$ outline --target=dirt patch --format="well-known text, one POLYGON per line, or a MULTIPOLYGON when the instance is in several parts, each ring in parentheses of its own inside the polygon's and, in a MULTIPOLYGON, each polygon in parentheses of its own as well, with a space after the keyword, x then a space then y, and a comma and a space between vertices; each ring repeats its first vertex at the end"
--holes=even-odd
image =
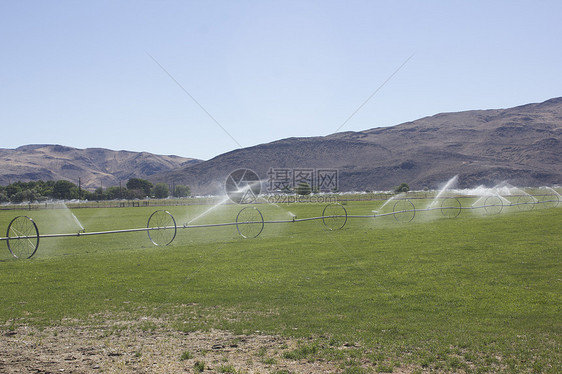
POLYGON ((188 333, 159 328, 147 331, 131 326, 129 321, 123 324, 113 323, 107 326, 86 326, 79 324, 49 327, 44 329, 26 326, 11 328, 5 327, 1 330, 0 341, 0 373, 7 373, 163 373, 196 372, 204 365, 204 373, 220 372, 270 373, 274 372, 287 373, 327 373, 340 371, 338 364, 321 361, 291 360, 283 357, 283 352, 297 346, 297 341, 286 338, 259 334, 237 336, 225 331, 194 332, 188 333))

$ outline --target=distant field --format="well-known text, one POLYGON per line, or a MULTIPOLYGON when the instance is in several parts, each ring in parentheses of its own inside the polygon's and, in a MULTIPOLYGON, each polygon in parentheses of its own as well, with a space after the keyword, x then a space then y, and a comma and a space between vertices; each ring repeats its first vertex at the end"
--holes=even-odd
MULTIPOLYGON (((0 325, 5 340, 8 332, 31 326, 39 331, 53 326, 76 325, 77 327, 146 319, 148 322, 134 327, 142 330, 188 332, 228 331, 237 336, 265 335, 287 338, 296 343, 279 346, 278 350, 259 350, 253 360, 270 361, 270 371, 280 373, 279 365, 288 361, 329 365, 335 372, 562 372, 562 208, 551 208, 547 203, 531 209, 505 206, 501 213, 488 215, 484 209, 462 210, 457 218, 446 218, 441 211, 417 212, 412 222, 404 223, 392 215, 376 218, 349 218, 343 230, 327 231, 320 220, 293 223, 266 224, 261 235, 253 239, 241 238, 235 227, 180 228, 171 247, 155 247, 144 232, 65 238, 42 238, 37 254, 31 260, 13 260, 4 242, 0 243, 0 325)), ((3 236, 10 221, 16 215, 31 215, 42 234, 78 232, 72 212, 88 232, 145 227, 154 209, 168 209, 179 225, 234 222, 241 206, 224 205, 212 209, 210 205, 0 211, 0 229, 3 236)), ((321 216, 325 204, 258 204, 266 221, 321 216)), ((344 206, 350 216, 392 212, 393 201, 381 209, 384 201, 346 201, 344 206)), ((205 360, 205 352, 195 349, 183 358, 194 368, 194 363, 205 360)), ((417 210, 432 203, 422 195, 413 201, 417 210)), ((477 198, 467 198, 461 204, 469 207, 477 198)), ((243 372, 233 363, 229 372, 243 372)), ((229 369, 229 362, 214 365, 229 369)))

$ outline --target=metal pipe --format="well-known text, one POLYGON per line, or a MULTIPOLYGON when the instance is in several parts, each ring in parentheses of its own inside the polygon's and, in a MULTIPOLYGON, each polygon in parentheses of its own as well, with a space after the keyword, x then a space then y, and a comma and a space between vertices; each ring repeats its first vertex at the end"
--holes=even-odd
MULTIPOLYGON (((374 218, 388 216, 403 213, 449 209, 456 210, 472 210, 490 207, 496 207, 539 204, 553 202, 559 203, 559 200, 544 200, 544 201, 513 203, 509 205, 497 205, 499 204, 463 207, 440 207, 395 211, 386 213, 367 215, 339 215, 319 216, 304 218, 293 218, 289 220, 254 221, 248 222, 231 222, 210 224, 192 225, 185 224, 181 226, 171 226, 147 228, 126 229, 90 232, 65 233, 59 234, 45 234, 37 236, 40 238, 49 238, 72 237, 99 235, 110 234, 163 230, 181 228, 197 228, 220 227, 250 224, 270 224, 289 223, 310 221, 331 218, 374 218)), ((13 237, 0 237, 0 241, 30 239, 38 237, 36 236, 17 236, 13 237)))

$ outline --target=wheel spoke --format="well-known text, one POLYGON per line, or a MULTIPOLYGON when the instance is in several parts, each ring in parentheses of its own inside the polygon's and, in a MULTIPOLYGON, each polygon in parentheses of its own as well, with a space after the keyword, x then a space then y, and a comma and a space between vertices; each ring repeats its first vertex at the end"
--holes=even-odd
POLYGON ((151 214, 148 220, 147 229, 148 236, 152 243, 158 246, 166 246, 172 243, 177 233, 177 226, 174 218, 168 211, 162 210, 157 210, 151 214))
POLYGON ((18 216, 11 221, 8 227, 7 234, 7 244, 10 251, 15 258, 31 258, 37 250, 39 243, 39 233, 35 222, 30 218, 26 216, 18 216))

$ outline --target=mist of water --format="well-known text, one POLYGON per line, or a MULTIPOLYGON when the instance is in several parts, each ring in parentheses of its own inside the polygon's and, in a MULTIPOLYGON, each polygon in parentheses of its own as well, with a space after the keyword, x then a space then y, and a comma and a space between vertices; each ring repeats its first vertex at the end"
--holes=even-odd
POLYGON ((392 201, 396 199, 400 198, 406 195, 405 193, 400 193, 400 194, 393 196, 389 199, 377 210, 373 210, 374 213, 383 212, 386 205, 387 205, 392 201))
POLYGON ((49 221, 49 226, 52 226, 55 231, 54 233, 59 233, 81 231, 85 231, 84 227, 80 221, 67 205, 63 202, 51 202, 46 205, 53 210, 48 214, 54 218, 49 221))
POLYGON ((458 180, 458 175, 455 175, 455 176, 445 183, 446 184, 442 187, 433 200, 428 206, 427 208, 431 208, 435 207, 438 203, 439 199, 450 189, 454 187, 457 184, 458 180))
POLYGON ((512 195, 512 189, 507 182, 502 182, 497 185, 491 188, 487 188, 483 186, 480 186, 475 189, 469 190, 463 190, 465 194, 480 196, 472 205, 472 207, 476 207, 481 206, 485 204, 486 199, 492 196, 499 198, 502 202, 502 204, 507 206, 511 205, 511 202, 503 196, 512 195))
POLYGON ((223 197, 218 203, 216 203, 210 207, 188 221, 185 225, 189 225, 192 224, 205 217, 215 210, 219 207, 223 205, 228 201, 230 200, 228 196, 223 197))
POLYGON ((559 203, 562 199, 562 195, 560 195, 557 191, 550 187, 546 187, 546 189, 550 190, 558 199, 559 203))
POLYGON ((85 232, 85 229, 79 220, 74 214, 75 213, 70 212, 71 215, 77 225, 79 226, 80 230, 80 231, 85 232))

